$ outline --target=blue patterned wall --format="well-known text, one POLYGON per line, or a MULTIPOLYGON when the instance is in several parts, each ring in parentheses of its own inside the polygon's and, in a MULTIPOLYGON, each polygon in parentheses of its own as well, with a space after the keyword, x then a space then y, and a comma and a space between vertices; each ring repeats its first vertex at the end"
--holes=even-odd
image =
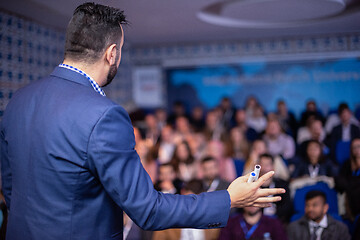
POLYGON ((36 23, 2 12, 0 12, 0 119, 9 100, 14 92, 18 89, 49 74, 57 64, 61 62, 63 58, 64 36, 63 32, 57 31, 36 23))
MULTIPOLYGON (((0 11, 0 120, 7 104, 15 91, 20 88, 30 83, 50 74, 55 67, 63 61, 65 38, 65 33, 17 16, 0 11)), ((131 66, 126 49, 123 54, 122 63, 116 76, 111 85, 105 89, 108 97, 120 104, 126 104, 131 101, 131 66)))

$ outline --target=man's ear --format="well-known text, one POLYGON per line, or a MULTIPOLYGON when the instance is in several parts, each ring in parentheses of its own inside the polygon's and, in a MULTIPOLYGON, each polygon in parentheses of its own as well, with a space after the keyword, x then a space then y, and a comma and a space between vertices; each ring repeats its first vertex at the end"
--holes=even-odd
POLYGON ((117 55, 116 48, 117 44, 113 44, 111 45, 106 49, 105 54, 105 59, 109 64, 110 65, 114 65, 116 62, 116 53, 117 55))
POLYGON ((329 208, 329 204, 326 203, 324 207, 324 212, 322 213, 326 214, 327 213, 329 208))

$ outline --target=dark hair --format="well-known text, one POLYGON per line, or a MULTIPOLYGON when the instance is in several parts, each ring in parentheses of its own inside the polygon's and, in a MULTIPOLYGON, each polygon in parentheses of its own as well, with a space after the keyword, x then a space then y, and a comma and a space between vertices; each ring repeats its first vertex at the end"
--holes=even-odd
POLYGON ((112 44, 120 44, 119 41, 122 35, 121 24, 127 24, 126 16, 118 9, 98 4, 88 2, 81 5, 76 8, 68 25, 66 33, 65 52, 65 58, 69 58, 78 61, 82 61, 92 63, 98 60, 107 48, 112 44))
POLYGON ((165 164, 161 164, 159 165, 159 169, 162 167, 168 167, 169 166, 170 167, 175 171, 174 165, 170 163, 163 163, 165 164))
POLYGON ((305 197, 305 201, 307 201, 320 196, 322 199, 323 197, 324 203, 324 205, 327 201, 326 195, 323 191, 317 190, 312 190, 308 192, 307 193, 305 197))
POLYGON ((211 156, 207 156, 205 157, 201 160, 201 164, 203 164, 210 161, 215 161, 217 160, 213 157, 211 156))
POLYGON ((204 191, 204 186, 202 181, 197 179, 193 179, 188 182, 184 184, 183 189, 184 190, 190 191, 194 193, 195 194, 199 194, 204 191))
POLYGON ((264 153, 259 156, 259 160, 262 158, 267 158, 271 159, 271 162, 274 163, 274 158, 271 154, 265 153, 264 153))
POLYGON ((358 136, 357 138, 355 138, 351 140, 350 149, 350 158, 351 162, 357 163, 356 162, 356 158, 354 154, 353 153, 353 145, 355 141, 359 141, 360 139, 358 136))
POLYGON ((338 107, 338 114, 341 115, 344 110, 350 110, 348 106, 348 104, 343 102, 344 103, 340 103, 338 107))
POLYGON ((177 154, 178 149, 180 145, 184 144, 187 150, 189 155, 185 162, 185 164, 190 164, 194 163, 194 158, 191 151, 190 147, 187 141, 185 140, 184 140, 178 144, 175 149, 173 155, 172 160, 169 162, 174 166, 176 171, 178 172, 179 170, 179 165, 181 161, 178 157, 177 154))
POLYGON ((322 163, 326 160, 324 155, 323 152, 322 146, 320 142, 316 140, 312 139, 306 142, 306 147, 304 155, 305 155, 305 158, 308 163, 310 163, 310 161, 307 151, 308 149, 310 144, 314 143, 318 145, 320 149, 320 154, 319 156, 318 163, 322 163))

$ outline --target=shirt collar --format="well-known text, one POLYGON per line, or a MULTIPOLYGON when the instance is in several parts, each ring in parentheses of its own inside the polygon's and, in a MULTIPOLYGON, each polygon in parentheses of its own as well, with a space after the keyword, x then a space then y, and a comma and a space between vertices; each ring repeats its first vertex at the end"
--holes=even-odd
POLYGON ((309 220, 309 223, 311 227, 321 226, 319 227, 323 228, 327 228, 328 224, 328 219, 326 214, 319 223, 315 222, 316 221, 309 220))
POLYGON ((99 93, 100 95, 105 96, 107 95, 105 93, 97 83, 97 82, 93 80, 90 76, 81 70, 69 65, 63 63, 58 66, 64 68, 65 68, 78 73, 82 75, 88 79, 95 91, 99 93))

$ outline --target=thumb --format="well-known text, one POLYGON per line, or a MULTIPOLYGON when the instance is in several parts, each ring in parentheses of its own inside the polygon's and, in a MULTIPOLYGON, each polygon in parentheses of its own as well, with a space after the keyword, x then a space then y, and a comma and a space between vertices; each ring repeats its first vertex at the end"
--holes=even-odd
POLYGON ((268 172, 258 179, 259 180, 254 183, 256 183, 258 188, 259 188, 268 180, 273 176, 275 172, 273 171, 269 171, 271 172, 268 172))

